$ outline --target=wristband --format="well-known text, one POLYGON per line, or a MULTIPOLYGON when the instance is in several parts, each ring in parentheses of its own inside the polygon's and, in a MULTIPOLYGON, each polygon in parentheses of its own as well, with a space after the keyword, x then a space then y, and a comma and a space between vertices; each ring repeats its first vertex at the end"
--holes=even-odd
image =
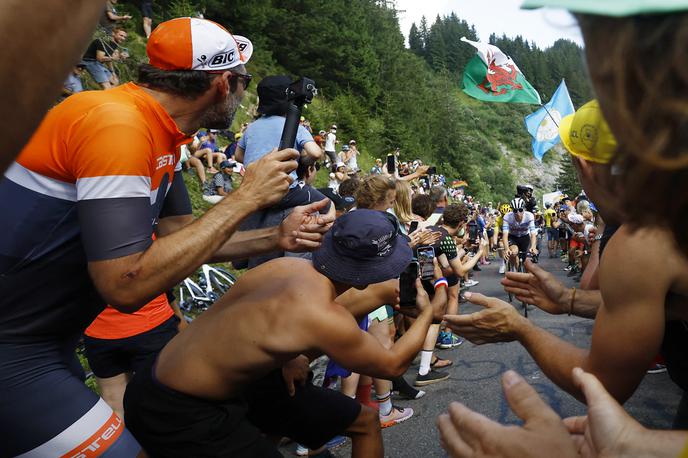
POLYGON ((436 289, 442 286, 448 287, 448 282, 446 278, 444 277, 440 277, 439 279, 434 282, 434 288, 436 289))
POLYGON ((568 316, 570 316, 573 314, 573 310, 576 292, 576 288, 574 286, 572 289, 572 295, 570 305, 570 309, 568 313, 568 316))

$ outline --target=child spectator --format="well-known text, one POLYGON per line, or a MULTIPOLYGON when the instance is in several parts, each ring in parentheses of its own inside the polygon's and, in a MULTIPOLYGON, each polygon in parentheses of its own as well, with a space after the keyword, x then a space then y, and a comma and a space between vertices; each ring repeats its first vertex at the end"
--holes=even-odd
POLYGON ((85 65, 81 63, 74 67, 72 71, 68 76, 66 80, 63 85, 61 100, 63 100, 67 97, 73 94, 78 93, 83 91, 83 84, 81 78, 85 65))
POLYGON ((205 183, 203 191, 203 199, 213 205, 219 202, 233 190, 232 183, 232 175, 235 163, 228 161, 224 161, 219 164, 220 171, 216 173, 205 183))

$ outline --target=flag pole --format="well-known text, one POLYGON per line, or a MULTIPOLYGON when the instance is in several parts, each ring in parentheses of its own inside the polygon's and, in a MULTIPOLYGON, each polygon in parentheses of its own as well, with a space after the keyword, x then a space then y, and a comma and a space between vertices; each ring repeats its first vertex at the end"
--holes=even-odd
POLYGON ((559 128, 559 126, 557 122, 553 117, 552 115, 544 104, 541 104, 541 106, 546 112, 552 120, 556 127, 559 128))

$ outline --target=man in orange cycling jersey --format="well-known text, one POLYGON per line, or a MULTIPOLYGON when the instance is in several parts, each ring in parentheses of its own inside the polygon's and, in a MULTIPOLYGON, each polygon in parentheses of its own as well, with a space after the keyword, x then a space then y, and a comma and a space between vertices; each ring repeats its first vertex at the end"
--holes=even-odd
POLYGON ((244 257, 278 249, 297 250, 317 246, 330 221, 316 213, 327 201, 296 209, 280 227, 232 235, 240 222, 252 212, 278 202, 287 191, 298 154, 294 149, 274 152, 247 169, 242 186, 195 222, 180 172, 176 171, 179 149, 200 127, 227 128, 250 80, 244 66, 253 52, 250 40, 232 34, 211 21, 183 18, 162 23, 151 36, 146 49, 151 63, 141 66, 138 81, 109 90, 76 94, 52 109, 0 183, 0 230, 5 234, 0 244, 0 312, 0 428, 3 432, 0 456, 135 456, 142 450, 109 406, 82 383, 83 374, 73 352, 80 334, 108 303, 122 312, 133 312, 193 272, 202 262, 244 257), (151 241, 152 229, 159 238, 151 241))

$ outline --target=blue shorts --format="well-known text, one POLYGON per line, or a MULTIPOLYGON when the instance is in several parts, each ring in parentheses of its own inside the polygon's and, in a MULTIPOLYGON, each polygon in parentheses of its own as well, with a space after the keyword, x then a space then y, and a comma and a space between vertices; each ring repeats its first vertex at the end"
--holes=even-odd
POLYGON ((547 228, 547 240, 550 241, 558 241, 559 239, 559 230, 556 228, 549 227, 551 228, 547 228))
POLYGON ((152 6, 152 0, 142 0, 141 3, 140 8, 141 6, 142 17, 147 18, 151 18, 153 17, 152 6))
POLYGON ((87 70, 96 82, 100 84, 110 81, 112 75, 111 71, 99 62, 95 60, 83 60, 82 62, 85 66, 87 70))
POLYGON ((75 354, 75 343, 78 339, 74 338, 59 342, 53 339, 36 342, 0 342, 0 427, 3 439, 0 443, 0 456, 20 456, 26 458, 53 456, 74 456, 135 457, 142 448, 125 427, 123 422, 108 405, 83 383, 83 371, 75 354))

